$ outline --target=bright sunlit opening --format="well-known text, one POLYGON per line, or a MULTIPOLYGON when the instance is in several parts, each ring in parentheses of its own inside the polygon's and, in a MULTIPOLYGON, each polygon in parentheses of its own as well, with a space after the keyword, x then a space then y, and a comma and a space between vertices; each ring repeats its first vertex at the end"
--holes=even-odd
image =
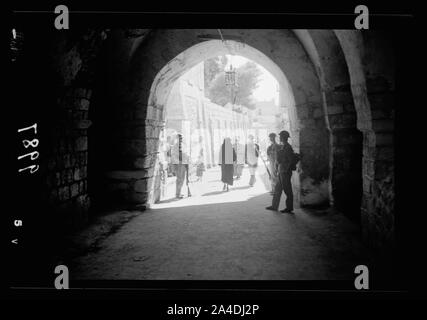
MULTIPOLYGON (((277 106, 279 102, 279 85, 277 81, 274 76, 263 67, 257 63, 257 66, 261 72, 257 89, 254 90, 253 95, 254 100, 259 101, 269 101, 273 100, 277 106)), ((226 55, 228 60, 226 68, 230 68, 230 63, 233 67, 237 68, 251 60, 244 58, 246 57, 238 56, 226 55)))

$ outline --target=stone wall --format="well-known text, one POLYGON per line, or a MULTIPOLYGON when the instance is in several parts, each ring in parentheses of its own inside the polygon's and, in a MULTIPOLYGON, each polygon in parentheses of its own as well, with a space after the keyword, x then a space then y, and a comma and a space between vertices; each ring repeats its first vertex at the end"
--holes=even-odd
POLYGON ((395 68, 393 43, 387 34, 375 31, 367 33, 362 33, 354 31, 335 31, 342 45, 351 77, 351 86, 354 102, 357 112, 357 128, 363 132, 363 160, 362 165, 363 193, 361 209, 362 234, 365 241, 369 246, 382 252, 391 251, 394 246, 395 238, 394 185, 394 115, 395 85, 394 72, 395 68))
POLYGON ((50 211, 56 222, 69 228, 73 228, 83 224, 87 220, 90 207, 90 198, 88 194, 88 131, 91 125, 89 114, 91 100, 96 58, 100 47, 107 34, 102 30, 85 29, 68 32, 56 32, 50 29, 44 31, 27 29, 23 31, 25 38, 19 77, 27 80, 22 82, 22 93, 29 96, 23 98, 22 105, 37 106, 37 115, 40 134, 41 158, 40 169, 43 174, 43 182, 40 187, 43 191, 46 210, 50 211), (42 74, 43 81, 38 77, 42 74), (44 37, 39 37, 42 32, 44 37))
POLYGON ((297 105, 296 108, 300 126, 299 131, 299 150, 301 157, 300 167, 302 171, 300 178, 301 184, 301 191, 300 204, 307 207, 314 206, 329 206, 329 191, 328 187, 329 171, 329 163, 328 132, 325 126, 325 121, 321 106, 315 103, 308 103, 304 105, 297 105))
POLYGON ((363 134, 356 128, 357 117, 351 93, 350 86, 339 87, 326 93, 326 98, 328 114, 328 120, 332 138, 332 170, 331 175, 332 199, 332 203, 338 210, 356 221, 360 221, 360 212, 362 197, 362 156, 363 134))
POLYGON ((127 205, 129 207, 138 207, 143 209, 148 201, 154 197, 155 192, 153 185, 157 178, 155 173, 159 174, 159 170, 156 170, 159 144, 159 139, 160 131, 164 129, 164 124, 161 114, 158 109, 149 106, 145 108, 141 107, 141 113, 134 114, 132 118, 122 123, 124 129, 121 136, 117 137, 117 153, 113 156, 127 159, 126 164, 126 170, 110 170, 105 175, 105 190, 113 202, 127 205), (146 115, 142 115, 142 111, 147 111, 146 115))
POLYGON ((317 122, 324 120, 326 124, 327 134, 329 142, 329 153, 327 157, 329 162, 329 177, 322 180, 322 191, 329 194, 329 202, 341 212, 356 220, 360 219, 360 212, 362 181, 361 161, 362 157, 362 134, 357 128, 357 116, 353 101, 348 70, 342 48, 336 36, 332 30, 293 30, 303 45, 316 69, 321 87, 323 99, 323 111, 320 107, 314 111, 310 118, 317 122))
POLYGON ((88 169, 88 139, 87 130, 91 123, 88 117, 88 111, 91 95, 90 89, 68 87, 65 91, 64 96, 58 99, 58 106, 61 110, 61 118, 56 120, 53 125, 55 134, 52 138, 51 145, 52 156, 47 161, 48 172, 46 177, 47 185, 50 191, 49 200, 50 204, 58 209, 67 221, 72 224, 84 222, 87 218, 87 213, 90 206, 90 200, 88 196, 88 169))
POLYGON ((369 143, 365 146, 364 151, 365 158, 363 168, 363 172, 366 182, 364 185, 364 196, 365 200, 362 209, 362 215, 363 219, 368 221, 364 233, 364 239, 370 243, 374 248, 387 248, 391 249, 394 244, 395 238, 394 185, 394 108, 393 89, 387 81, 380 86, 378 84, 373 87, 368 77, 368 96, 371 104, 373 121, 372 122, 373 130, 367 134, 369 143))
POLYGON ((365 133, 364 160, 363 166, 364 184, 364 201, 362 209, 362 219, 366 222, 363 237, 373 248, 390 250, 394 247, 395 237, 394 186, 394 121, 395 81, 394 74, 395 68, 393 44, 387 34, 380 32, 363 33, 364 49, 364 69, 366 77, 366 91, 371 110, 372 124, 370 130, 365 133))

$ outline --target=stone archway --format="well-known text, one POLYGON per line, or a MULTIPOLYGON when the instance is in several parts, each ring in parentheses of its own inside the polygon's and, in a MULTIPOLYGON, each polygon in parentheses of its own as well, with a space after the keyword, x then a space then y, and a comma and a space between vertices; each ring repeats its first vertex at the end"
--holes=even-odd
MULTIPOLYGON (((143 41, 137 44, 129 42, 125 66, 126 72, 120 71, 124 76, 119 85, 119 92, 114 88, 120 109, 116 114, 118 118, 115 125, 117 132, 112 140, 116 156, 110 171, 107 175, 109 188, 115 190, 119 201, 131 204, 146 204, 150 197, 150 187, 153 183, 154 169, 157 153, 157 140, 163 117, 160 101, 153 101, 146 105, 156 86, 152 86, 163 67, 166 71, 174 65, 184 70, 182 58, 174 59, 190 48, 204 41, 207 35, 217 35, 217 30, 199 29, 189 30, 155 30, 143 41)), ((323 106, 320 82, 310 58, 292 31, 286 30, 223 30, 223 36, 238 39, 247 46, 257 50, 266 56, 285 74, 292 91, 295 104, 295 126, 293 132, 296 150, 302 154, 301 169, 301 205, 316 205, 329 203, 328 181, 329 177, 328 153, 329 148, 328 135, 324 118, 315 120, 314 115, 322 112, 323 106)), ((255 60, 260 59, 249 54, 248 58, 255 60)), ((176 73, 169 81, 176 79, 180 73, 176 73)), ((274 74, 274 68, 270 67, 274 74)))
POLYGON ((316 68, 320 81, 324 106, 323 110, 329 134, 330 147, 329 152, 330 180, 330 199, 333 206, 354 220, 360 220, 360 211, 362 195, 362 143, 363 137, 362 133, 357 127, 357 111, 354 105, 348 69, 340 43, 332 30, 294 30, 310 57, 316 68))
MULTIPOLYGON (((209 40, 197 44, 189 48, 167 63, 159 72, 156 76, 150 91, 150 96, 148 102, 148 112, 162 115, 160 121, 165 122, 166 101, 175 82, 181 75, 195 65, 210 58, 227 54, 242 56, 262 66, 273 75, 278 82, 280 87, 281 97, 282 104, 286 105, 290 116, 292 143, 295 151, 299 153, 299 129, 298 120, 295 108, 295 102, 292 89, 287 78, 280 68, 270 59, 266 55, 252 47, 240 42, 229 40, 224 42, 220 40, 209 40)), ((300 183, 299 174, 293 175, 293 182, 295 206, 299 208, 300 200, 300 183)), ((156 186, 159 187, 159 181, 158 170, 154 169, 154 179, 150 181, 152 185, 147 188, 157 194, 156 186)), ((148 202, 153 203, 158 197, 150 193, 148 202)))
POLYGON ((363 33, 351 30, 335 30, 336 35, 340 42, 348 66, 354 103, 357 111, 357 128, 363 132, 363 160, 362 165, 363 183, 362 214, 361 218, 363 238, 371 247, 382 250, 383 248, 392 249, 395 241, 394 186, 394 139, 393 134, 394 126, 395 66, 392 41, 387 35, 380 32, 363 33))

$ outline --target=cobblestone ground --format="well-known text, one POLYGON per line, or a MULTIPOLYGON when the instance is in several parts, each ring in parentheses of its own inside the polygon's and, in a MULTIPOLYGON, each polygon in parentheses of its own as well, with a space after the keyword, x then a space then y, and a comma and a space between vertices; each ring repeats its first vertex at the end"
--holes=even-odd
MULTIPOLYGON (((264 210, 272 202, 265 170, 261 165, 257 175, 257 181, 254 187, 248 187, 249 175, 248 168, 244 169, 243 177, 232 186, 229 192, 223 192, 219 168, 214 168, 205 173, 203 182, 191 183, 192 197, 179 200, 166 199, 134 217, 113 233, 99 243, 99 249, 74 259, 71 273, 74 279, 184 279, 203 280, 207 279, 252 280, 256 279, 271 280, 295 280, 354 279, 354 266, 365 262, 366 254, 359 240, 359 229, 343 216, 330 210, 318 211, 297 209, 293 215, 264 210)), ((284 207, 284 195, 280 207, 284 207)))

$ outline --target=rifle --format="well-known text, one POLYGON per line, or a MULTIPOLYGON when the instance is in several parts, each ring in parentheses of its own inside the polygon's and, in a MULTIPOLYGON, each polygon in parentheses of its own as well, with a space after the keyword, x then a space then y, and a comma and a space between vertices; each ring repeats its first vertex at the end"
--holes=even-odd
POLYGON ((259 157, 262 159, 262 160, 265 166, 270 179, 271 181, 272 177, 267 165, 266 164, 266 163, 262 156, 259 157))

